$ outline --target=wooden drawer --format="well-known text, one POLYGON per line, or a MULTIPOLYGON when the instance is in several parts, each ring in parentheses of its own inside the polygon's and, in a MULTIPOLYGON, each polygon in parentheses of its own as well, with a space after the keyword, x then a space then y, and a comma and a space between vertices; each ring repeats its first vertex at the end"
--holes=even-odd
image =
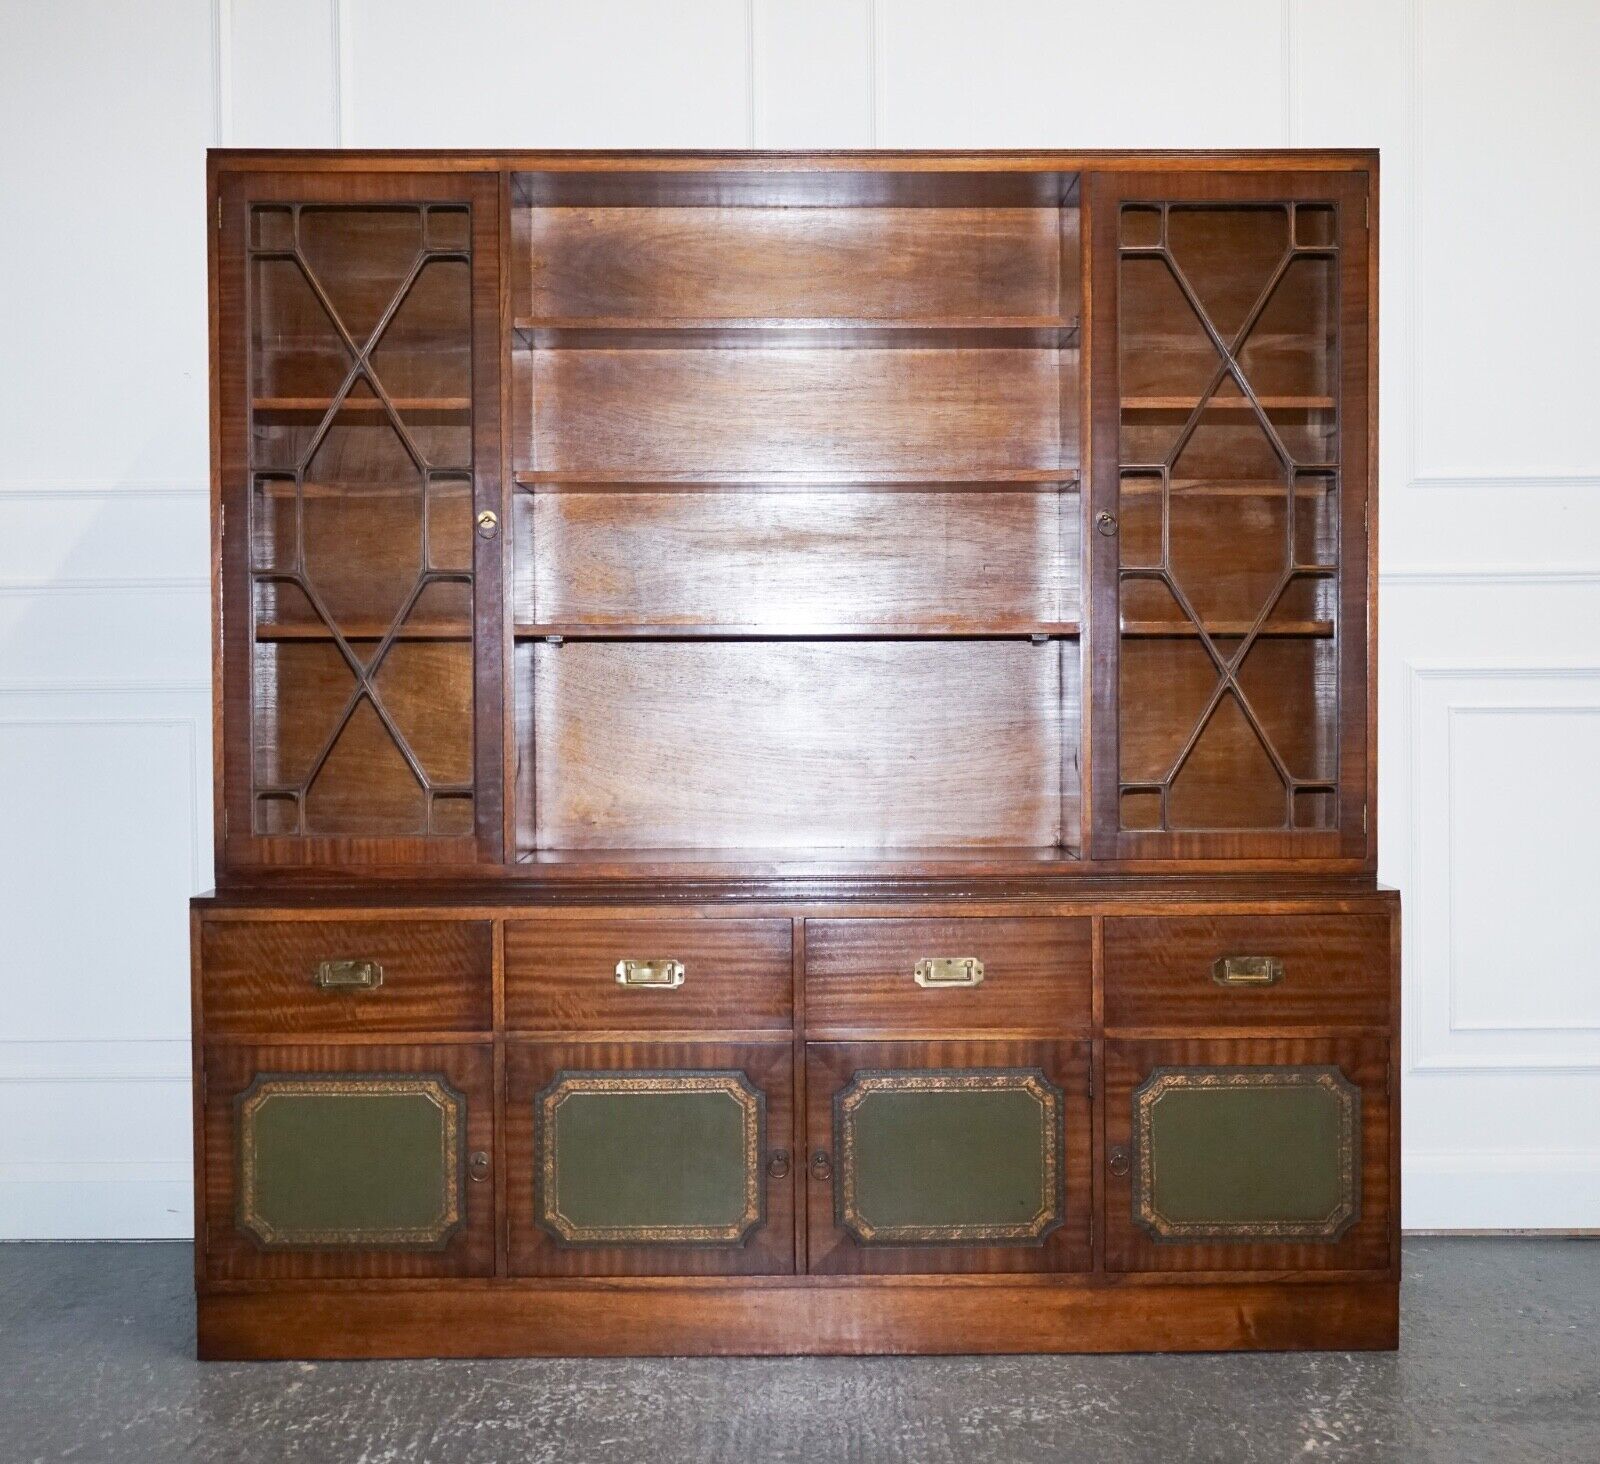
POLYGON ((1091 939, 1088 919, 958 917, 943 919, 873 919, 811 920, 806 921, 806 1021, 808 1030, 852 1029, 888 1033, 1083 1031, 1090 1021, 1091 939), (924 985, 917 975, 919 961, 970 959, 982 962, 982 983, 975 985, 924 985))
POLYGON ((248 1034, 488 1030, 492 1028, 492 925, 486 921, 264 921, 206 921, 200 933, 202 1000, 207 1036, 248 1034), (325 963, 374 963, 370 969, 322 969, 325 963), (377 978, 377 985, 340 984, 377 978))
POLYGON ((1390 1020, 1391 922, 1387 913, 1250 916, 1110 917, 1104 922, 1105 1022, 1108 1027, 1386 1027, 1390 1020), (1238 957, 1267 957, 1277 962, 1269 983, 1251 984, 1264 973, 1245 971, 1245 984, 1224 984, 1217 962, 1238 957))
POLYGON ((510 1029, 535 1032, 684 1030, 698 1028, 787 1030, 791 1025, 792 985, 791 922, 783 920, 624 919, 534 919, 507 922, 505 939, 506 1023, 510 1029), (681 963, 683 976, 679 985, 633 986, 620 983, 617 966, 624 961, 681 963))

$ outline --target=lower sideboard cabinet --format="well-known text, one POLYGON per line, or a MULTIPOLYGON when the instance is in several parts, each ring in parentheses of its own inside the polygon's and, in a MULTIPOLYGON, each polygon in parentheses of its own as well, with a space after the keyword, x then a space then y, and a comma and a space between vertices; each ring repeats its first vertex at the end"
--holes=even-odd
POLYGON ((1066 1271, 1088 1269, 1091 1253, 1089 1043, 1083 1042, 968 1040, 815 1042, 806 1046, 808 1270, 815 1274, 1066 1271))
POLYGON ((204 1086, 205 1270, 211 1280, 460 1277, 494 1274, 494 1067, 492 1047, 486 1044, 391 1045, 309 1044, 211 1047, 206 1053, 204 1086))
POLYGON ((1388 1042, 1364 1038, 1193 1040, 1108 1041, 1105 1048, 1106 1266, 1111 1271, 1298 1271, 1386 1269, 1391 1265, 1391 1116, 1388 1042))
POLYGON ((792 1045, 785 1042, 513 1042, 507 1050, 506 1142, 510 1272, 514 1275, 573 1276, 786 1273, 794 1272, 794 1157, 792 1045))

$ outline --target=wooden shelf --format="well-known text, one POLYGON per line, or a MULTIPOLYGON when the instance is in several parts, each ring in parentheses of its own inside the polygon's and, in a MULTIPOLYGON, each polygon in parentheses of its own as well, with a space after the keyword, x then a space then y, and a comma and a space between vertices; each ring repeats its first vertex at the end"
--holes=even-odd
MULTIPOLYGON (((1211 480, 1174 478, 1171 482, 1172 496, 1207 497, 1284 497, 1287 485, 1281 480, 1211 480)), ((1120 481, 1119 496, 1154 496, 1160 493, 1160 482, 1153 474, 1144 479, 1125 473, 1120 481)), ((1298 482, 1294 493, 1297 498, 1312 499, 1323 497, 1335 490, 1335 481, 1314 485, 1298 482)))
POLYGON ((1082 853, 1075 846, 911 846, 894 848, 868 847, 733 847, 631 848, 625 850, 549 848, 521 852, 517 861, 556 875, 565 870, 577 875, 614 874, 643 874, 658 866, 671 866, 675 874, 725 875, 735 870, 752 877, 790 874, 802 869, 809 873, 852 872, 893 873, 897 865, 949 864, 951 873, 1002 871, 1015 866, 1035 867, 1079 862, 1082 853))
POLYGON ((747 623, 659 623, 653 624, 580 622, 518 623, 515 628, 516 639, 609 640, 731 640, 970 639, 1076 638, 1080 632, 1079 622, 1025 622, 1012 619, 987 622, 814 623, 791 626, 766 626, 747 623))
POLYGON ((906 318, 843 317, 573 317, 521 317, 513 323, 517 344, 525 349, 891 348, 1053 349, 1077 343, 1078 321, 1047 316, 997 316, 906 318))
MULTIPOLYGON (((1193 396, 1135 396, 1121 398, 1122 411, 1155 412, 1190 412, 1199 404, 1200 398, 1193 396)), ((1263 395, 1256 398, 1264 409, 1299 410, 1328 410, 1337 405, 1333 396, 1263 395)), ((1242 397, 1213 398, 1207 399, 1205 411, 1249 412, 1253 410, 1249 399, 1242 397)))
MULTIPOLYGON (((334 635, 321 621, 307 622, 257 622, 255 633, 257 642, 298 641, 331 641, 334 635)), ((472 639, 473 629, 466 621, 406 621, 397 634, 396 639, 406 641, 463 641, 472 639)), ((346 641, 376 641, 388 634, 389 626, 372 620, 339 626, 346 641)))
MULTIPOLYGON (((1119 631, 1126 637, 1197 637, 1199 629, 1190 621, 1142 620, 1123 620, 1119 631)), ((1333 621, 1311 620, 1270 621, 1258 632, 1262 637, 1332 637, 1336 631, 1333 621)), ((1253 621, 1205 621, 1205 632, 1212 637, 1242 637, 1248 633, 1253 621)))
POLYGON ((1008 488, 1035 491, 1078 486, 1077 468, 1020 468, 1000 474, 936 468, 918 472, 681 473, 642 473, 637 471, 575 470, 520 470, 513 474, 517 487, 542 492, 586 492, 607 488, 635 491, 695 491, 722 490, 755 492, 815 489, 872 491, 937 488, 953 490, 991 491, 1008 488))
MULTIPOLYGON (((352 482, 334 483, 306 481, 301 487, 305 499, 329 499, 363 497, 381 498, 408 497, 420 502, 423 490, 422 479, 419 473, 412 481, 352 482)), ((292 476, 279 477, 267 472, 257 471, 255 491, 259 496, 271 499, 294 499, 295 485, 292 476)), ((471 469, 434 469, 428 474, 436 491, 444 485, 458 485, 463 490, 471 488, 471 469)))
MULTIPOLYGON (((313 415, 320 418, 332 403, 332 397, 270 396, 253 398, 250 406, 255 415, 313 415)), ((471 409, 471 399, 467 397, 392 397, 393 406, 402 415, 435 415, 468 416, 471 409)), ((387 416, 383 403, 374 396, 343 400, 339 407, 340 414, 380 417, 387 416)))

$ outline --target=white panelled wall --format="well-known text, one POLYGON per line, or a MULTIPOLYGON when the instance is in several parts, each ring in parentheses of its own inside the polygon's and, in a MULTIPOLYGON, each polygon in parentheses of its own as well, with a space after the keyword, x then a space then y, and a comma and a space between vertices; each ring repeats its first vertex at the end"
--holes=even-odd
POLYGON ((1600 232, 1600 0, 1097 0, 456 0, 0 0, 0 1045, 0 1236, 182 1236, 190 1233, 186 897, 210 884, 204 153, 207 144, 297 146, 922 147, 1379 145, 1383 150, 1381 875, 1406 893, 1405 1210, 1407 1227, 1600 1227, 1600 449, 1594 427, 1600 300, 1592 258, 1600 232))

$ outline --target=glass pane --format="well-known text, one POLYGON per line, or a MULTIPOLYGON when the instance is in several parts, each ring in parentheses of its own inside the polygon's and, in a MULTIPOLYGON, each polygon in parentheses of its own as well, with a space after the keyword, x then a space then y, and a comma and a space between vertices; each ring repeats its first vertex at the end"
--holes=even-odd
POLYGON ((541 1225, 569 1244, 742 1244, 764 1221, 764 1095, 739 1071, 667 1072, 611 1071, 560 1074, 535 1100, 536 1211, 541 1225))
POLYGON ((1158 1069, 1134 1095, 1134 1214, 1140 1226, 1160 1240, 1335 1240, 1356 1217, 1359 1188, 1359 1091, 1334 1067, 1158 1069))
POLYGON ((1062 1094, 1040 1071, 1018 1070, 860 1071, 835 1098, 836 1194, 839 1222, 862 1244, 986 1244, 1040 1241, 1062 1223, 1062 1094))
POLYGON ((238 1100, 240 1172, 238 1222, 264 1248, 336 1247, 441 1248, 462 1222, 461 1151, 464 1098, 440 1077, 298 1076, 262 1075, 238 1100))
POLYGON ((254 828, 260 833, 371 836, 470 834, 473 731, 470 213, 460 205, 346 206, 274 204, 253 208, 250 223, 250 537, 256 643, 253 678, 254 828))
POLYGON ((1339 530, 1337 493, 1338 263, 1334 211, 1326 205, 1140 203, 1122 209, 1119 344, 1123 426, 1119 508, 1121 584, 1119 825, 1127 831, 1275 830, 1334 827, 1338 713, 1337 632, 1339 530))

